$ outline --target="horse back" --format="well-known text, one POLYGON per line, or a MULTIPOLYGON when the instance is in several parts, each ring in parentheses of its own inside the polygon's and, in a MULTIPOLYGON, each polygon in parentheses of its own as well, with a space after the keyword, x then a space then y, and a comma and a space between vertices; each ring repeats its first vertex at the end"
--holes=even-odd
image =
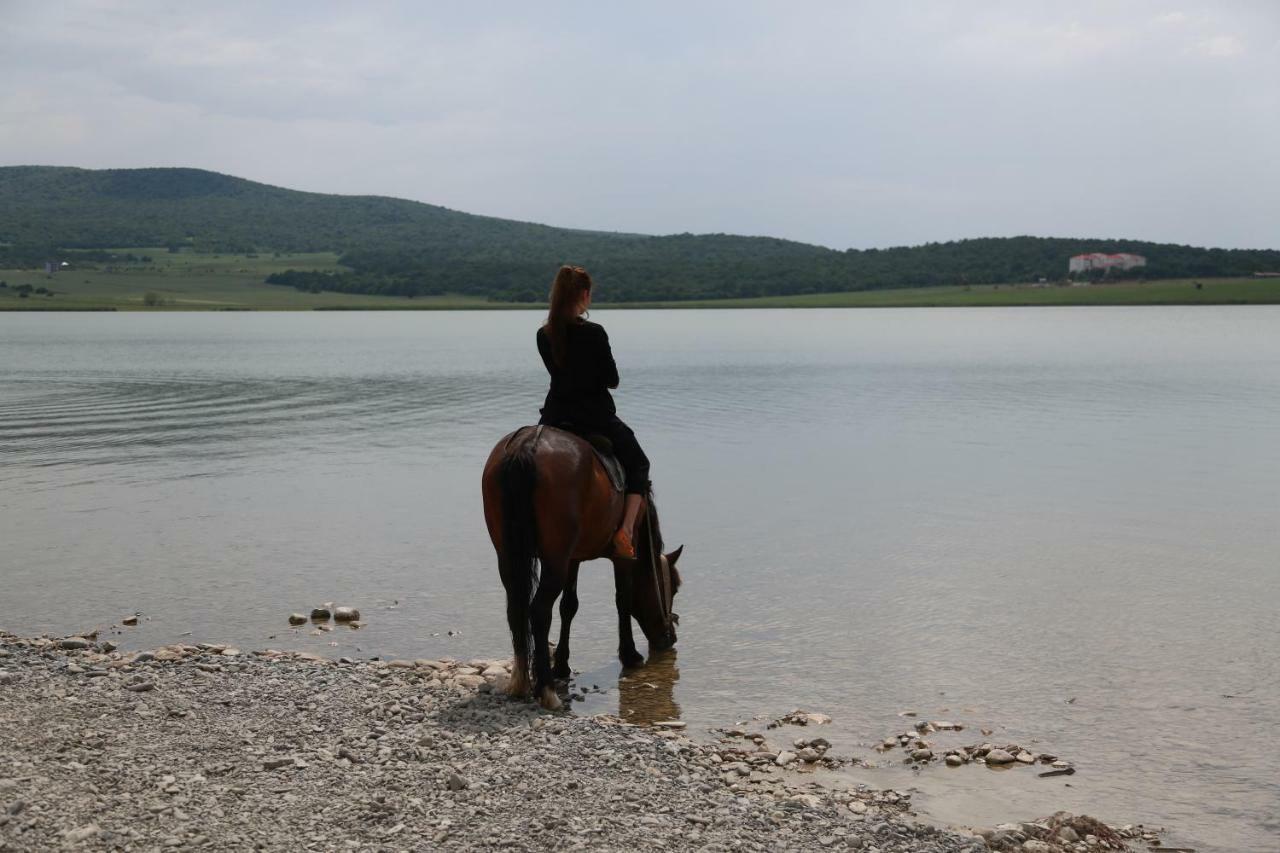
POLYGON ((502 510, 500 472, 504 461, 513 453, 531 453, 535 472, 534 505, 540 556, 546 559, 589 560, 605 555, 622 513, 623 496, 615 490, 593 447, 585 440, 571 433, 551 427, 535 428, 526 427, 505 436, 494 446, 485 465, 482 483, 486 524, 495 549, 501 550, 502 510))

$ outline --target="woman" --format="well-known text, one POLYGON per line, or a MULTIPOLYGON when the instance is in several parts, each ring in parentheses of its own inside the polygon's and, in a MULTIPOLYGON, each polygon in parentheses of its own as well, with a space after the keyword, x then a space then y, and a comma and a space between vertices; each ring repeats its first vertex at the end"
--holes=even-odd
POLYGON ((618 418, 609 389, 618 388, 619 378, 605 329, 584 318, 591 305, 593 280, 582 267, 562 266, 553 281, 547 320, 537 333, 537 346, 550 377, 550 385, 539 423, 566 429, 580 435, 599 434, 609 438, 626 474, 626 497, 622 522, 613 538, 615 555, 634 560, 635 551, 632 539, 643 498, 649 489, 649 462, 630 428, 618 418))

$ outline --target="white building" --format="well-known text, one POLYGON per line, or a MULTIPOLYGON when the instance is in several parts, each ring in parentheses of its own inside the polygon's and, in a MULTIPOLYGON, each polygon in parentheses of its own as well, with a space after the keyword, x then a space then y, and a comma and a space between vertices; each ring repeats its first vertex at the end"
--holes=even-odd
POLYGON ((1069 259, 1069 273, 1079 273, 1094 270, 1104 270, 1114 269, 1126 270, 1145 266, 1147 262, 1144 256, 1126 253, 1111 254, 1101 253, 1088 253, 1074 256, 1069 259))

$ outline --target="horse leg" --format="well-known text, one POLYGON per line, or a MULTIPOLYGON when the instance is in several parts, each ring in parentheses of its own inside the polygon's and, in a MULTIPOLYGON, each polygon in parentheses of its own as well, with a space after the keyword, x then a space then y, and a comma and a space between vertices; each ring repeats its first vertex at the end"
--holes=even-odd
POLYGON ((560 635, 555 654, 554 667, 552 673, 555 679, 568 679, 572 674, 568 663, 569 657, 570 625, 579 607, 579 602, 576 590, 580 561, 570 561, 568 571, 568 578, 560 602, 560 635))
POLYGON ((633 668, 643 665, 644 659, 636 649, 631 625, 632 602, 632 573, 629 566, 625 566, 615 560, 614 565, 615 589, 615 600, 619 621, 619 658, 624 668, 633 668))
POLYGON ((567 578, 569 561, 544 558, 541 578, 535 595, 530 605, 530 619, 533 632, 534 647, 533 652, 534 694, 543 708, 547 710, 557 710, 563 706, 555 692, 549 652, 549 634, 552 618, 552 610, 556 599, 560 594, 567 578))
POLYGON ((512 674, 507 690, 508 695, 514 698, 524 698, 530 694, 528 651, 529 626, 528 617, 528 604, 517 600, 519 593, 508 590, 507 597, 507 617, 513 645, 513 659, 512 674))

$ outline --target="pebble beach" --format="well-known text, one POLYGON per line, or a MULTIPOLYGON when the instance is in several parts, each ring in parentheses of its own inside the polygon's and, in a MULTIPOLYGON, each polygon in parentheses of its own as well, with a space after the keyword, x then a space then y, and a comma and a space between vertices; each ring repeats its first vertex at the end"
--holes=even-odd
POLYGON ((800 715, 757 739, 687 732, 679 720, 639 727, 607 715, 548 714, 504 694, 509 662, 485 660, 338 660, 282 650, 245 651, 206 643, 124 653, 93 637, 22 637, 0 634, 0 851, 67 849, 128 850, 549 850, 553 849, 858 850, 873 853, 1023 850, 1033 853, 1127 849, 1144 840, 1140 829, 1107 827, 1086 817, 1060 814, 1034 822, 977 828, 936 828, 913 819, 909 793, 848 784, 812 770, 841 762, 800 715))

